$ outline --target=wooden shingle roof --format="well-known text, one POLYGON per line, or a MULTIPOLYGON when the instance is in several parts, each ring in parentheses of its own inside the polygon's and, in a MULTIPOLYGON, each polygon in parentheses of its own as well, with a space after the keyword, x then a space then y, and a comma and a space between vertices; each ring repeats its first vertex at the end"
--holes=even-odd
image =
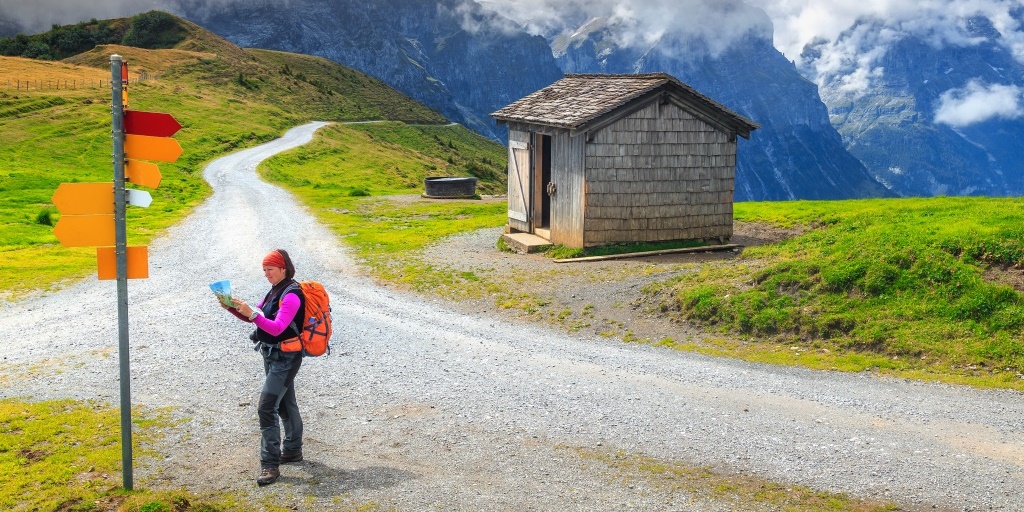
POLYGON ((667 93, 680 98, 687 104, 748 139, 749 132, 760 127, 755 123, 737 114, 700 93, 667 73, 642 74, 568 74, 553 84, 529 95, 491 114, 500 123, 517 122, 577 130, 611 114, 623 107, 636 104, 652 97, 667 93))

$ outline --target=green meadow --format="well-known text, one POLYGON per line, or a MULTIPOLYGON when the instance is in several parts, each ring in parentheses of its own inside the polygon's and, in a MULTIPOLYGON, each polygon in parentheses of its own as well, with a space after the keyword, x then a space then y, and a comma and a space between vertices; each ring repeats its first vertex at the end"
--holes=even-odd
MULTIPOLYGON (((16 400, 0 400, 0 469, 6 476, 0 484, 0 509, 16 512, 48 510, 74 512, 122 511, 129 512, 243 512, 256 509, 274 512, 292 510, 291 506, 275 505, 269 499, 257 504, 245 496, 222 492, 200 495, 184 490, 149 490, 136 474, 134 490, 128 491, 122 487, 120 432, 120 413, 117 408, 101 404, 63 400, 29 403, 16 400)), ((146 463, 160 456, 148 448, 157 432, 174 425, 162 411, 134 410, 133 460, 146 463)), ((364 512, 384 509, 375 504, 348 505, 338 502, 333 510, 364 512)))
POLYGON ((1024 302, 1021 294, 1024 253, 1024 201, 1014 198, 927 198, 817 202, 737 203, 736 220, 802 228, 802 235, 775 244, 746 248, 739 259, 727 264, 713 264, 647 288, 647 293, 657 296, 665 312, 739 340, 723 343, 715 349, 759 361, 852 371, 876 369, 909 377, 1023 389, 1024 367, 1024 302))
POLYGON ((504 225, 507 207, 504 201, 458 200, 415 201, 409 199, 421 193, 424 177, 435 176, 445 165, 452 174, 478 176, 478 193, 500 193, 504 191, 504 148, 490 141, 483 140, 462 126, 410 126, 399 122, 326 126, 312 143, 267 161, 259 168, 262 176, 291 190, 305 203, 353 249, 355 254, 378 278, 398 282, 421 289, 434 288, 452 280, 447 272, 421 264, 415 254, 431 243, 457 233, 504 225))

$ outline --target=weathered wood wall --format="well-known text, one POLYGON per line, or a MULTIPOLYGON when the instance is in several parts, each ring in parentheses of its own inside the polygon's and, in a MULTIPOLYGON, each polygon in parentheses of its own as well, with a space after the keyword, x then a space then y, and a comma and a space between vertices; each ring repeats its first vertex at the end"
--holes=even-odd
POLYGON ((584 209, 583 246, 591 246, 622 242, 638 242, 695 239, 728 238, 732 236, 736 151, 736 143, 729 141, 729 136, 673 104, 654 103, 597 131, 585 148, 586 187, 584 209))
POLYGON ((527 131, 517 130, 510 128, 509 132, 508 171, 508 208, 509 212, 508 224, 511 229, 524 232, 532 232, 531 225, 528 216, 521 219, 513 218, 514 212, 520 212, 529 215, 530 195, 529 171, 530 159, 522 157, 529 154, 524 150, 518 149, 514 146, 530 144, 531 134, 527 131), (517 162, 519 167, 525 166, 525 169, 517 169, 517 162))

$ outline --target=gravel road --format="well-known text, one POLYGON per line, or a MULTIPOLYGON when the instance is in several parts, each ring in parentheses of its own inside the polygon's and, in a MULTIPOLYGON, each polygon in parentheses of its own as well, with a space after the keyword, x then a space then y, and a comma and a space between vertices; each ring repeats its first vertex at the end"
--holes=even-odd
MULTIPOLYGON (((264 158, 306 142, 323 122, 291 129, 281 139, 216 160, 204 171, 214 196, 150 247, 150 279, 129 281, 132 404, 149 408, 169 407, 183 422, 167 429, 156 447, 166 456, 136 460, 137 486, 222 490, 273 498, 301 510, 325 510, 368 502, 405 510, 731 510, 744 507, 623 477, 602 464, 580 458, 572 447, 618 450, 699 466, 710 465, 819 489, 890 500, 910 510, 1023 510, 1024 404, 1021 394, 752 364, 585 336, 575 337, 536 325, 456 312, 441 303, 376 286, 362 276, 333 234, 319 224, 286 192, 258 180, 253 169, 264 158), (237 296, 258 301, 268 286, 259 270, 262 256, 274 246, 290 250, 301 278, 322 281, 331 292, 337 332, 335 355, 306 359, 299 375, 299 401, 306 425, 306 462, 284 466, 279 483, 257 489, 259 432, 254 408, 262 376, 261 358, 250 347, 246 327, 218 307, 206 284, 230 278, 237 296)), ((114 283, 89 278, 61 290, 5 305, 0 331, 5 346, 0 396, 39 399, 70 397, 118 404, 116 289, 114 283)))

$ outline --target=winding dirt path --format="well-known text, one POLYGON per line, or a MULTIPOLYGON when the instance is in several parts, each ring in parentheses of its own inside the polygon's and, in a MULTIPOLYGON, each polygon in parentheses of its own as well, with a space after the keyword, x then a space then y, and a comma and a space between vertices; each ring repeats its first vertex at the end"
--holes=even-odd
MULTIPOLYGON (((183 422, 163 428, 157 447, 164 457, 137 461, 138 485, 238 492, 307 510, 330 510, 368 502, 404 510, 735 510, 744 504, 722 503, 709 493, 692 493, 642 483, 578 455, 575 447, 640 454, 661 460, 712 466, 853 495, 893 500, 907 508, 1024 510, 1019 490, 1024 487, 1024 402, 1019 394, 742 363, 583 335, 575 336, 484 314, 460 314, 443 303, 391 291, 363 279, 336 238, 283 191, 259 180, 253 171, 260 160, 308 141, 321 123, 291 129, 282 139, 218 159, 205 170, 215 195, 151 247, 151 278, 129 282, 133 403, 144 408, 168 408, 183 422), (230 278, 237 296, 257 300, 267 287, 258 267, 263 253, 276 246, 289 249, 303 279, 320 280, 331 291, 339 339, 334 356, 306 360, 299 375, 299 399, 306 425, 306 462, 284 467, 280 482, 259 490, 256 485, 258 431, 254 405, 262 374, 261 361, 250 348, 245 326, 218 308, 206 284, 230 278)), ((64 290, 12 304, 0 320, 4 370, 0 395, 9 397, 94 399, 118 403, 116 294, 112 283, 87 279, 64 290), (40 325, 60 326, 56 331, 29 328, 40 325)))

